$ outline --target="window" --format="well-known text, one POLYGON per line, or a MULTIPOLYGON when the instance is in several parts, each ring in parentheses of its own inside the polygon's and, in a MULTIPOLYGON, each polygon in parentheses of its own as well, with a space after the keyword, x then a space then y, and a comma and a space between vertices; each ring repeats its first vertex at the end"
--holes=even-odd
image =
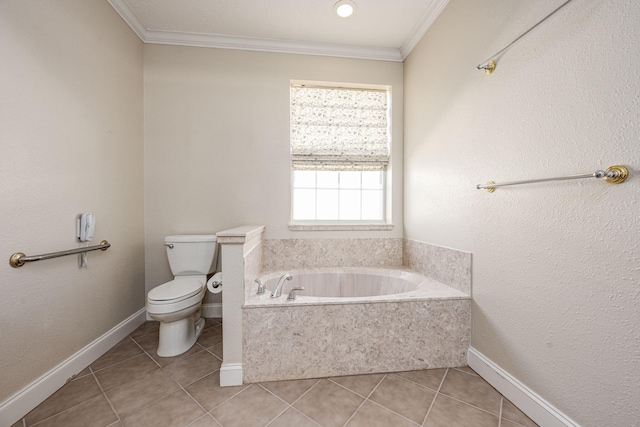
POLYGON ((365 89, 291 84, 291 145, 292 167, 292 223, 297 224, 385 224, 386 171, 389 162, 390 126, 389 89, 365 89))

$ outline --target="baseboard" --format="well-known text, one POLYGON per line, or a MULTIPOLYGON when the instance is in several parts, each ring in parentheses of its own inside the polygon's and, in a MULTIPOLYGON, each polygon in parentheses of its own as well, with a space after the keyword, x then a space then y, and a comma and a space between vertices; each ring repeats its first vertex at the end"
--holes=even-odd
POLYGON ((220 371, 220 387, 243 385, 243 371, 242 364, 235 363, 225 364, 223 361, 220 371))
POLYGON ((222 303, 202 303, 201 314, 203 318, 222 318, 222 303))
POLYGON ((468 365, 490 384, 501 393, 537 424, 544 427, 581 427, 576 423, 548 402, 527 387, 489 359, 477 350, 470 346, 468 353, 468 365))
POLYGON ((10 426, 40 404, 61 387, 72 377, 83 370, 119 342, 130 334, 145 321, 146 310, 143 308, 74 354, 0 405, 0 426, 10 426))

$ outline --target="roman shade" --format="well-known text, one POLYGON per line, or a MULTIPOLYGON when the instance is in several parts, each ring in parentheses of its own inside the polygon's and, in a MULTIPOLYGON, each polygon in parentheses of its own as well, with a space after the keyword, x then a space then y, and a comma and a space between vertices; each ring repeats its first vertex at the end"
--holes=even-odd
POLYGON ((379 90, 291 85, 291 146, 292 166, 294 170, 331 170, 335 171, 352 170, 386 170, 389 160, 389 127, 388 90, 379 90))

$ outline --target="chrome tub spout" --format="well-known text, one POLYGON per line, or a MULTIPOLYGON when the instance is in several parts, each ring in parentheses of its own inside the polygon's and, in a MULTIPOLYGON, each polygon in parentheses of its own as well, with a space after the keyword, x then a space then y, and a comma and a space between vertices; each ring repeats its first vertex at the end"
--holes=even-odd
POLYGON ((282 290, 285 280, 289 280, 288 281, 292 280, 292 276, 289 274, 285 274, 280 277, 280 278, 276 286, 271 294, 271 298, 276 298, 281 296, 282 290))

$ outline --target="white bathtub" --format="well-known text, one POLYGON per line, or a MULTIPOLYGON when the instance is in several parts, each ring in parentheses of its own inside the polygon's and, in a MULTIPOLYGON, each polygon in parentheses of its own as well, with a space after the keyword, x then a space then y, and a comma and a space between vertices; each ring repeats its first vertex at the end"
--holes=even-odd
POLYGON ((350 267, 346 268, 325 268, 264 272, 260 278, 269 290, 262 295, 256 295, 257 285, 252 277, 246 283, 245 302, 243 308, 243 373, 245 382, 254 382, 297 379, 461 366, 465 364, 470 337, 470 297, 462 292, 402 267, 372 268, 350 267), (269 298, 278 280, 283 274, 291 274, 293 279, 285 282, 280 298, 269 298), (287 295, 291 287, 306 287, 294 301, 287 301, 287 295))
POLYGON ((402 267, 393 268, 361 267, 334 267, 326 268, 273 271, 264 273, 260 278, 268 290, 262 295, 256 295, 258 284, 253 283, 247 296, 246 306, 252 306, 290 304, 338 304, 391 301, 401 301, 421 299, 467 299, 468 295, 434 280, 402 267), (284 283, 281 298, 269 298, 279 279, 284 274, 290 274, 293 279, 284 283), (304 287, 305 291, 297 291, 297 300, 287 301, 287 296, 292 287, 304 287))

